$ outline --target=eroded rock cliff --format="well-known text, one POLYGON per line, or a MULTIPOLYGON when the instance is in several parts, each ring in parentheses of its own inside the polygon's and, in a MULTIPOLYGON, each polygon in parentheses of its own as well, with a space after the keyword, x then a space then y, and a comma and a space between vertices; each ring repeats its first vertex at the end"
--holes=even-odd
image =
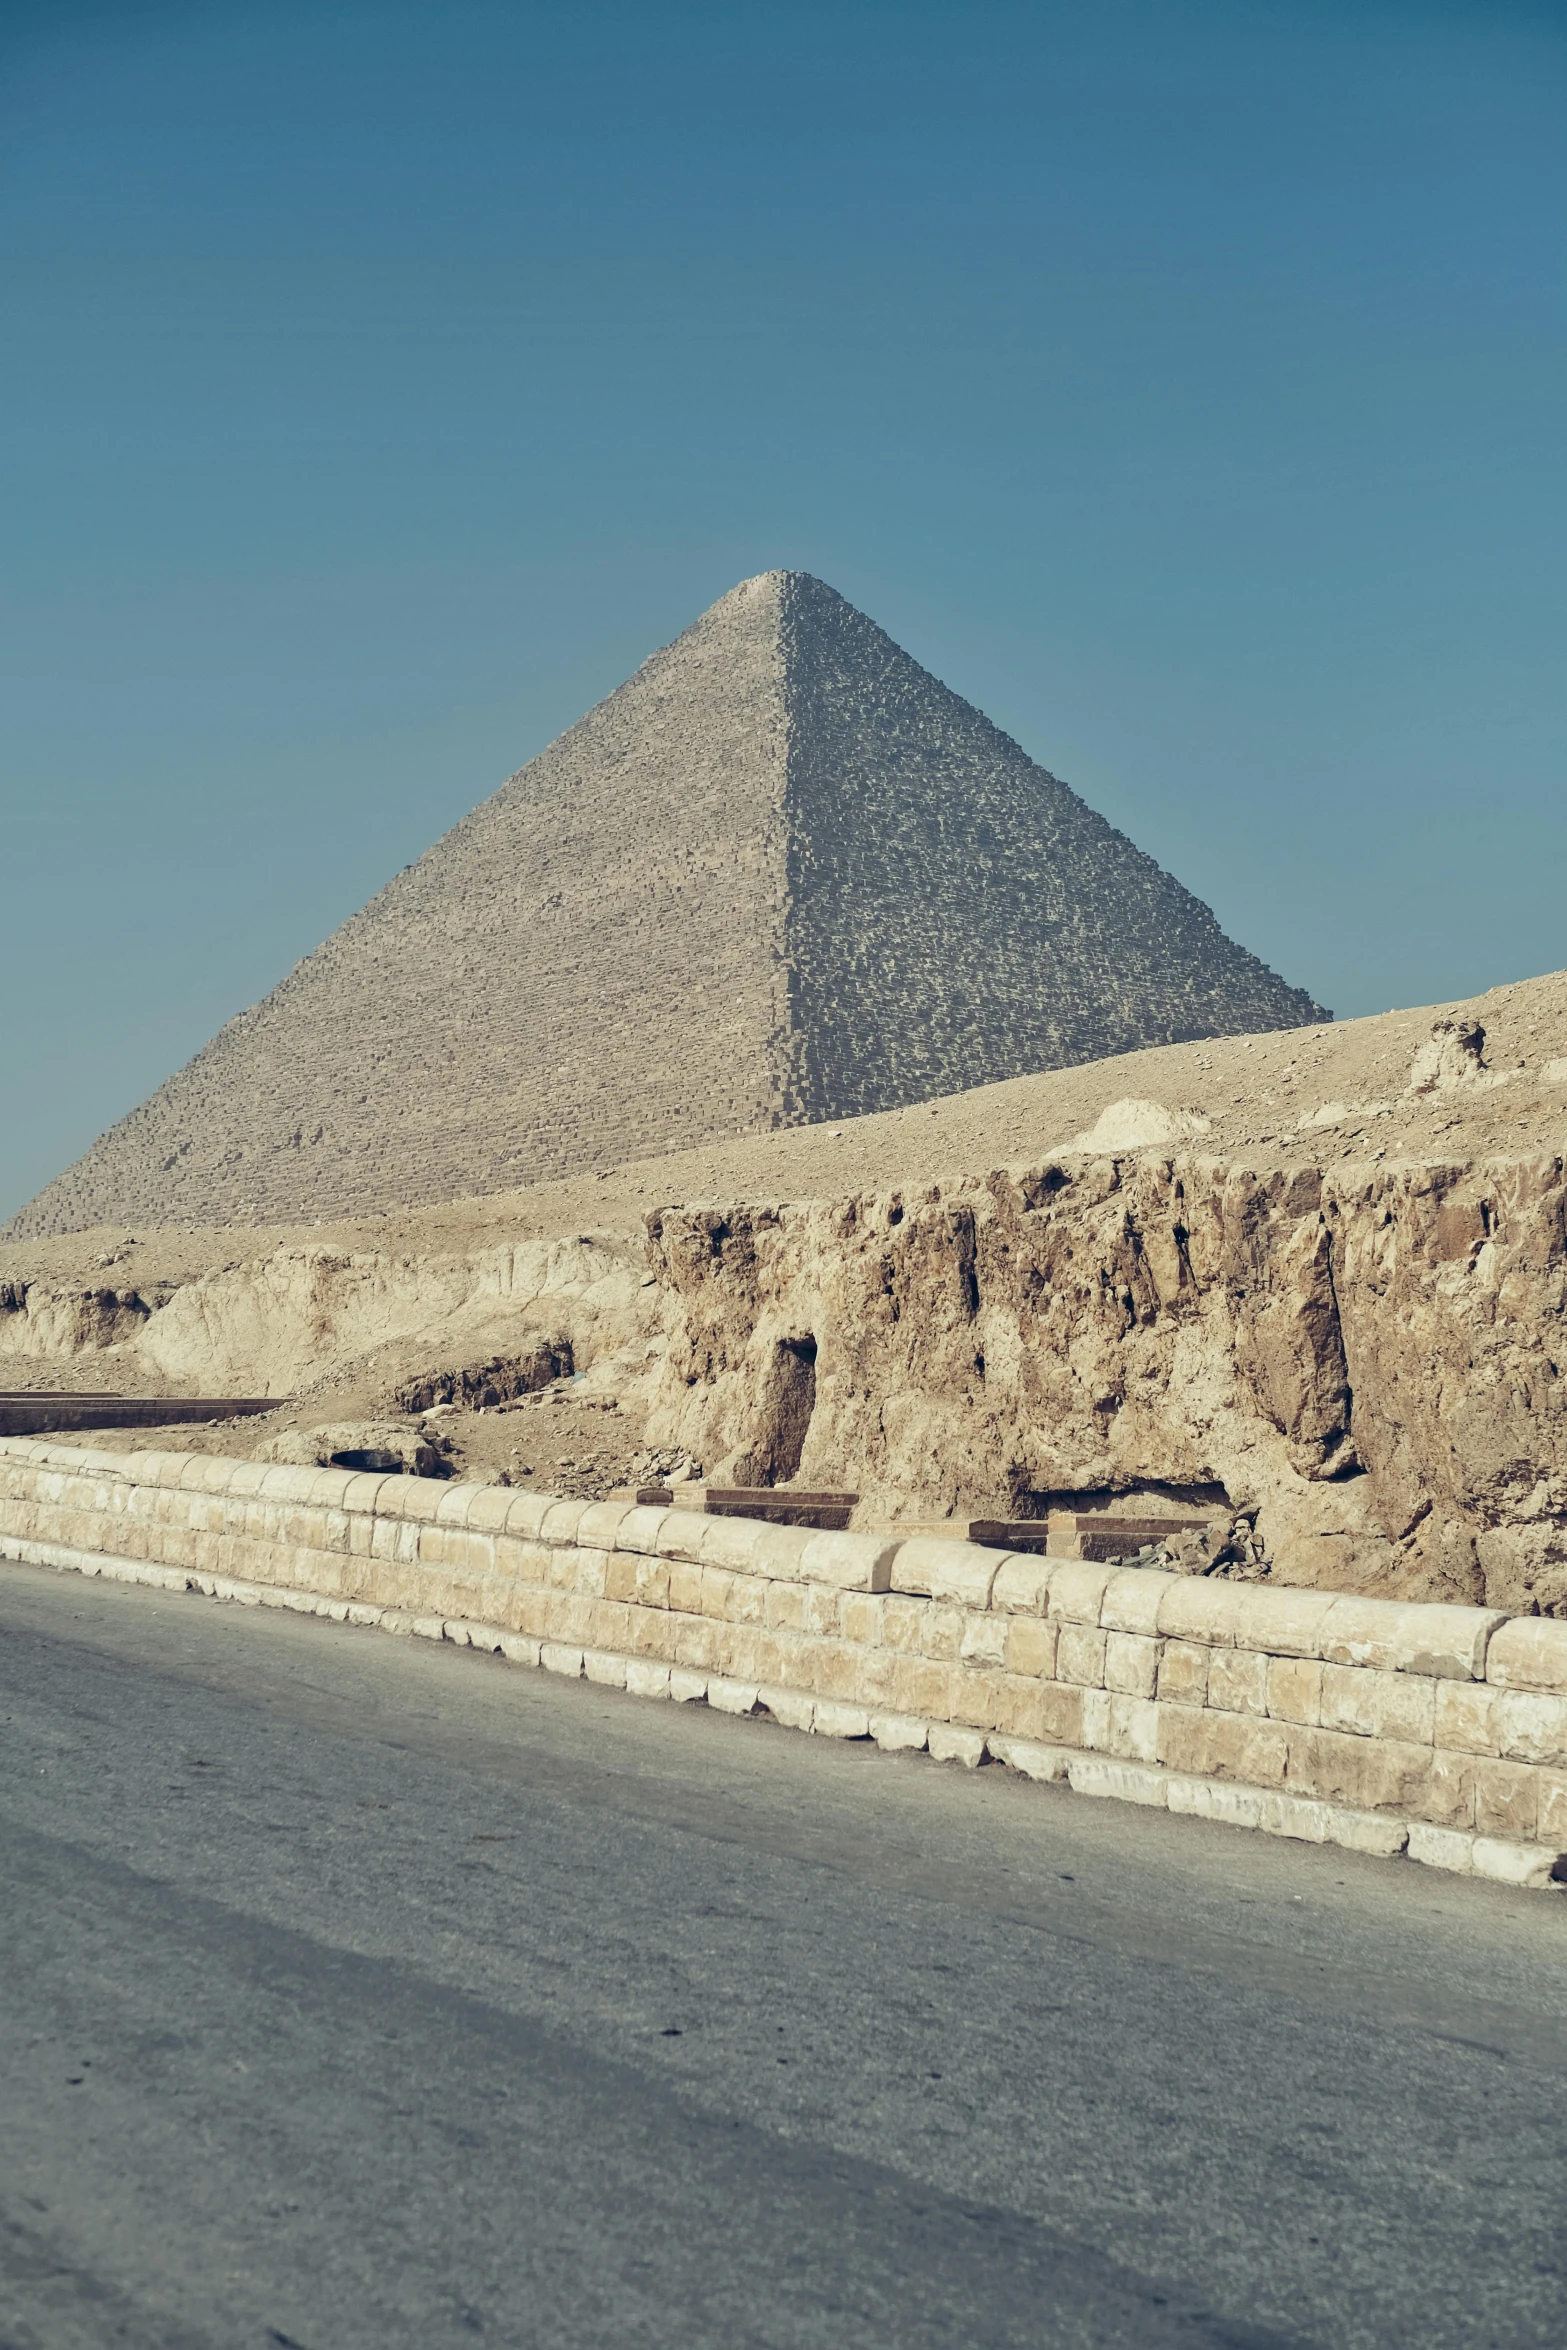
POLYGON ((779 1477, 860 1491, 862 1516, 894 1521, 960 1512, 1041 1515, 1051 1496, 1221 1485, 1279 1580, 1567 1614, 1567 1453, 1562 1159, 1248 1169, 1208 1157, 1067 1158, 957 1182, 794 1204, 666 1207, 648 1219, 668 1346, 648 1426, 652 1440, 687 1445, 716 1480, 779 1477))

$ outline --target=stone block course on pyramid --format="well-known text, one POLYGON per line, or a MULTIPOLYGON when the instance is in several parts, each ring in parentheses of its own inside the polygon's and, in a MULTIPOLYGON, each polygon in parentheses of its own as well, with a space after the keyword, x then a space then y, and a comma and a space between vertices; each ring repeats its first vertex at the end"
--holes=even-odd
POLYGON ((747 1131, 860 1114, 1151 1044, 1320 1022, 1327 1014, 1224 935, 1209 910, 825 584, 801 573, 773 572, 741 584, 452 830, 15 1217, 5 1235, 16 1239, 104 1224, 307 1222, 498 1190, 747 1131))

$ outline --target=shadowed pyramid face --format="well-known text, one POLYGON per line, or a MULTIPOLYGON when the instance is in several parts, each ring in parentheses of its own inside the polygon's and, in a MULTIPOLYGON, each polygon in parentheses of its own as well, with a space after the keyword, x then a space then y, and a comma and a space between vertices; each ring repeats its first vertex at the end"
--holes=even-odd
POLYGON ((820 580, 776 571, 741 584, 449 833, 13 1220, 14 1238, 113 1222, 302 1222, 487 1192, 764 1127, 860 1114, 1147 1045, 1320 1021, 1322 1010, 1225 937, 1207 909, 820 580))

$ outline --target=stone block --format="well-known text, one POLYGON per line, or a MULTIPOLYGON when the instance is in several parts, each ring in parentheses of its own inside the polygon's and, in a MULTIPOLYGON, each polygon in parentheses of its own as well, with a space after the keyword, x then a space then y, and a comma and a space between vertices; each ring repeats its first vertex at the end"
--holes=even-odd
POLYGON ((1567 1694, 1567 1620, 1537 1617, 1518 1617, 1505 1622, 1493 1633, 1485 1661, 1485 1679, 1495 1687, 1567 1694))
POLYGON ((1481 1835, 1522 1843, 1534 1843, 1538 1837, 1539 1776, 1529 1765, 1489 1758, 1474 1759, 1475 1827, 1481 1835))
POLYGON ((1068 1759, 1066 1775, 1074 1793, 1112 1798, 1162 1808, 1167 1802, 1166 1774, 1158 1768, 1096 1755, 1074 1755, 1068 1759))
POLYGON ((503 1638, 502 1651, 509 1661, 539 1667, 541 1648, 539 1640, 530 1638, 519 1632, 508 1632, 503 1638))
MULTIPOLYGON (((1246 1594, 1240 1586, 1217 1583, 1203 1577, 1174 1577, 1161 1593, 1156 1628, 1162 1636, 1212 1648, 1235 1646, 1236 1626, 1243 1614, 1241 1603, 1246 1594)), ((1256 1640, 1245 1643, 1257 1647, 1256 1640)))
POLYGON ((1506 1688, 1494 1694, 1492 1721, 1498 1752, 1507 1759, 1536 1764, 1567 1766, 1567 1697, 1552 1693, 1506 1688))
POLYGON ((1411 1603, 1341 1596, 1331 1602, 1320 1651, 1325 1662, 1423 1674, 1438 1678, 1464 1680, 1484 1677, 1488 1644, 1497 1628, 1507 1621, 1500 1612, 1464 1606, 1411 1603))
POLYGON ((1290 1732, 1289 1790, 1315 1796, 1357 1809, 1394 1809, 1423 1816, 1426 1807, 1434 1757, 1429 1747, 1320 1729, 1301 1729, 1290 1732))
POLYGON ((1015 1616, 1007 1623, 1004 1661, 1009 1672, 1043 1679, 1053 1678, 1055 1672, 1059 1624, 1041 1617, 1015 1616))
POLYGON ((937 1660, 956 1661, 961 1652, 961 1643, 967 1620, 965 1612, 954 1605, 933 1603, 925 1607, 921 1628, 921 1641, 924 1654, 937 1660))
POLYGON ((987 1612, 968 1616, 965 1624, 960 1647, 960 1661, 975 1666, 1002 1668, 1006 1659, 1008 1624, 1006 1618, 987 1612))
POLYGON ((927 1743, 928 1727, 922 1718, 903 1714, 871 1712, 868 1717, 870 1734, 877 1745, 887 1751, 922 1751, 927 1743))
MULTIPOLYGON (((941 1717, 981 1728, 1015 1728, 1025 1735, 1030 1733, 1015 1722, 1003 1724, 997 1717, 1003 1706, 1003 1675, 987 1669, 958 1666, 949 1670, 947 1703, 939 1709, 941 1717)), ((1037 1695, 1039 1684, 1030 1682, 1024 1685, 1031 1696, 1037 1695)))
POLYGON ((650 1664, 671 1664, 679 1646, 679 1630, 686 1619, 659 1607, 638 1607, 632 1614, 632 1657, 640 1657, 650 1664))
POLYGON ((629 1694, 642 1697, 667 1699, 670 1692, 670 1670, 669 1665, 636 1657, 626 1659, 625 1674, 625 1686, 629 1694))
POLYGON ((1158 1758, 1169 1767, 1193 1775, 1232 1779, 1263 1787, 1279 1785, 1285 1777, 1289 1754, 1288 1737, 1279 1726, 1261 1719, 1167 1704, 1161 1700, 1158 1706, 1158 1758))
POLYGON ((675 1619, 678 1626, 676 1656, 682 1666, 705 1675, 722 1669, 720 1626, 713 1620, 697 1616, 682 1616, 675 1619))
POLYGON ((765 1577, 735 1573, 729 1578, 728 1614, 733 1621, 761 1626, 766 1623, 768 1595, 776 1586, 765 1577))
POLYGON ((1539 1775, 1539 1818, 1537 1832, 1538 1841, 1560 1851, 1567 1851, 1567 1776, 1542 1769, 1539 1775))
POLYGON ((906 1653, 920 1652, 922 1634, 929 1612, 928 1603, 919 1599, 890 1594, 880 1601, 881 1640, 886 1647, 906 1653))
POLYGON ((1207 1687, 1207 1705, 1221 1712, 1262 1716, 1267 1714, 1267 1671, 1269 1659, 1259 1651, 1236 1647, 1216 1649, 1211 1653, 1207 1687))
MULTIPOLYGON (((606 1599, 629 1602, 637 1598, 638 1567, 644 1563, 631 1554, 615 1551, 609 1557, 605 1580, 606 1599)), ((667 1562, 657 1562, 665 1569, 667 1595, 667 1562)))
POLYGON ((993 1608, 1009 1614, 1044 1615, 1051 1563, 1036 1554, 1008 1554, 1002 1558, 993 1582, 990 1603, 993 1608))
POLYGON ((1058 1684, 1044 1683, 1032 1677, 998 1673, 992 1676, 992 1725, 1002 1732, 1054 1742, 1060 1717, 1060 1699, 1079 1699, 1083 1707, 1097 1693, 1061 1690, 1058 1684))
POLYGON ((494 1489, 466 1482, 444 1484, 432 1523, 438 1526, 467 1527, 469 1506, 486 1493, 494 1494, 494 1489))
POLYGON ((840 1609, 840 1628, 844 1638, 866 1646, 880 1644, 883 1600, 865 1594, 847 1593, 842 1599, 840 1609))
POLYGON ((628 1508, 617 1525, 612 1548, 621 1552, 656 1554, 658 1534, 667 1514, 664 1508, 642 1505, 628 1508))
POLYGON ((706 1694, 708 1704, 716 1710, 740 1717, 748 1717, 756 1711, 760 1692, 756 1684, 719 1677, 711 1677, 708 1681, 706 1694))
POLYGON ((1066 1780, 1073 1755, 1060 1747, 1010 1736, 998 1736, 987 1739, 986 1745, 991 1756, 1025 1776, 1045 1783, 1060 1783, 1066 1780))
MULTIPOLYGON (((701 1564, 703 1531, 710 1525, 728 1526, 738 1522, 720 1519, 709 1520, 703 1513, 693 1510, 672 1508, 665 1512, 653 1543, 656 1553, 672 1563, 701 1564)), ((741 1545, 737 1543, 734 1547, 737 1556, 741 1545)))
POLYGON ((557 1499, 545 1513, 539 1529, 539 1538, 548 1544, 566 1546, 575 1544, 580 1523, 591 1505, 587 1501, 557 1499))
POLYGON ((589 1641, 595 1602, 568 1592, 548 1595, 546 1602, 545 1635, 557 1644, 577 1648, 585 1647, 589 1641))
POLYGON ((1473 1834, 1435 1826, 1419 1820, 1410 1823, 1406 1850, 1409 1858, 1422 1864, 1455 1873, 1473 1873, 1473 1834))
POLYGON ((1498 1692, 1484 1684, 1440 1680, 1434 1684, 1433 1709, 1433 1741, 1439 1747, 1475 1754, 1495 1754, 1499 1751, 1494 1718, 1498 1692))
POLYGON ((747 1676, 768 1682, 781 1681, 792 1685, 806 1680, 799 1662, 799 1642, 786 1635, 781 1635, 764 1627, 753 1627, 750 1653, 754 1661, 747 1667, 747 1676))
POLYGON ((587 1612, 587 1642, 597 1649, 624 1657, 632 1649, 634 1611, 628 1606, 604 1600, 592 1604, 587 1612))
POLYGON ((861 1647, 860 1665, 855 1696, 867 1705, 889 1710, 900 1710, 900 1673, 905 1660, 881 1649, 861 1647))
POLYGON ((668 1694, 673 1701, 679 1703, 699 1702, 705 1699, 707 1687, 707 1676, 676 1665, 670 1672, 668 1694))
POLYGON ((804 1627, 805 1595, 804 1588, 770 1581, 767 1585, 766 1618, 769 1627, 781 1630, 797 1631, 804 1627))
POLYGON ((972 1728, 944 1723, 931 1722, 927 1728, 927 1749, 934 1760, 960 1763, 970 1769, 978 1767, 985 1759, 987 1742, 985 1734, 972 1728))
POLYGON ((1320 1661, 1302 1658, 1270 1656, 1267 1661, 1266 1690, 1267 1712, 1271 1718, 1312 1726, 1319 1724, 1323 1667, 1320 1661))
POLYGON ((850 1704, 824 1699, 817 1702, 814 1711, 812 1727, 816 1734, 843 1739, 868 1739, 871 1735, 868 1712, 864 1709, 850 1704))
POLYGON ((1108 1635, 1097 1628, 1069 1617, 1061 1622, 1057 1650, 1056 1677, 1063 1683, 1098 1689, 1104 1686, 1105 1660, 1108 1635))
POLYGON ((810 1731, 813 1726, 817 1700, 809 1692, 782 1685, 764 1685, 759 1692, 760 1702, 781 1725, 799 1731, 810 1731))
POLYGON ((672 1611, 685 1615, 701 1614, 702 1569, 698 1563, 672 1558, 668 1563, 668 1605, 672 1611))
MULTIPOLYGON (((409 1524, 433 1524, 448 1492, 448 1486, 442 1481, 403 1476, 390 1476, 387 1480, 377 1505, 378 1515, 399 1519, 409 1524)), ((263 1500, 280 1499, 269 1483, 260 1490, 263 1500)))
POLYGON ((1457 1687, 1474 1686, 1449 1682, 1441 1684, 1429 1677, 1408 1672, 1387 1671, 1325 1663, 1322 1668, 1320 1716, 1321 1727, 1370 1737, 1389 1738, 1407 1743, 1429 1745, 1433 1742, 1435 1694, 1439 1686, 1457 1687))
POLYGON ((951 1541, 936 1537, 917 1537, 899 1544, 890 1563, 890 1589, 949 1601, 970 1610, 988 1608, 1001 1554, 964 1541, 951 1541))
POLYGON ((696 1612, 722 1619, 729 1618, 732 1608, 732 1597, 736 1579, 735 1575, 726 1569, 716 1568, 704 1563, 700 1575, 697 1607, 696 1612))
POLYGON ((1159 1611, 1166 1589, 1181 1578, 1150 1568, 1129 1568, 1113 1573, 1105 1587, 1100 1610, 1100 1623, 1105 1629, 1130 1634, 1152 1635, 1157 1632, 1159 1611))
POLYGON ((763 1631, 742 1624, 726 1623, 718 1626, 717 1667, 728 1679, 744 1682, 760 1681, 776 1652, 776 1646, 763 1631))
POLYGON ((558 1554, 552 1547, 536 1540, 525 1540, 509 1534, 494 1537, 498 1572, 519 1583, 542 1586, 549 1581, 551 1568, 558 1554))
POLYGON ((1160 1699, 1182 1705, 1197 1707, 1205 1706, 1209 1666, 1213 1650, 1196 1643, 1171 1639, 1162 1640, 1156 1693, 1160 1699))
POLYGON ((1553 1871, 1559 1857, 1557 1850, 1535 1844, 1511 1842, 1477 1834, 1472 1849, 1471 1864, 1475 1874, 1504 1884, 1526 1888, 1549 1888, 1553 1883, 1553 1871))
POLYGON ((819 1696, 847 1703, 855 1702, 859 1695, 862 1652, 843 1642, 823 1638, 803 1642, 800 1653, 809 1684, 819 1696))
POLYGON ((840 1631, 843 1595, 830 1586, 808 1583, 801 1586, 804 1595, 803 1629, 806 1634, 833 1638, 840 1631))
POLYGON ((1375 1857, 1392 1858, 1405 1852, 1410 1823, 1389 1813, 1361 1810, 1326 1802, 1306 1801, 1278 1793, 1265 1800, 1263 1826, 1271 1832, 1296 1835, 1307 1841, 1327 1843, 1375 1857))
POLYGON ((540 1492, 514 1492, 504 1520, 506 1534, 528 1541, 536 1541, 541 1538, 544 1522, 551 1510, 557 1506, 557 1497, 540 1492))
MULTIPOLYGON (((315 1467, 274 1464, 266 1468, 258 1488, 260 1495, 267 1500, 302 1502, 307 1500, 317 1472, 315 1467)), ((179 1469, 183 1470, 190 1456, 179 1456, 179 1469)), ((166 1480, 155 1476, 146 1481, 161 1484, 166 1480)))
POLYGON ((1091 1725, 1088 1720, 1089 1704, 1085 1702, 1084 1744, 1096 1751, 1139 1762, 1154 1763, 1160 1758, 1160 1710, 1152 1698, 1106 1693, 1102 1710, 1096 1709, 1096 1718, 1091 1725))
POLYGON ((1101 1563, 1079 1560, 1046 1561, 1049 1569, 1046 1606, 1049 1615, 1067 1622, 1097 1627, 1105 1591, 1112 1576, 1122 1571, 1101 1563))
POLYGON ((1040 1741, 1079 1748, 1084 1745, 1085 1692, 1082 1688, 1043 1682, 1038 1685, 1037 1714, 1040 1741))
POLYGON ((589 1681, 604 1686, 624 1688, 627 1682, 628 1660, 621 1654, 597 1649, 585 1649, 583 1653, 583 1675, 589 1681))
POLYGON ((1438 1748, 1433 1750, 1430 1772, 1424 1797, 1417 1807, 1421 1815, 1434 1824, 1462 1829, 1473 1828, 1475 1820, 1475 1756, 1438 1748))
POLYGON ((946 1721, 949 1717, 951 1697, 950 1688, 951 1667, 935 1660, 898 1656, 893 1659, 887 1686, 887 1702, 898 1709, 934 1721, 946 1721))
MULTIPOLYGON (((234 1463, 226 1487, 229 1496, 236 1497, 259 1494, 267 1469, 267 1464, 253 1461, 234 1463)), ((344 1505, 358 1508, 372 1508, 375 1503, 356 1496, 344 1505)), ((378 1477, 368 1481, 378 1486, 387 1480, 378 1477)), ((361 1481, 356 1477, 353 1481, 355 1488, 361 1481)))
POLYGON ((580 1546, 592 1547, 608 1551, 616 1547, 620 1528, 633 1512, 634 1505, 621 1501, 608 1500, 591 1504, 584 1512, 576 1528, 575 1539, 580 1546))
POLYGON ((896 1538, 834 1531, 808 1532, 800 1557, 800 1573, 803 1580, 825 1582, 843 1590, 879 1594, 890 1590, 893 1562, 901 1547, 896 1538))
POLYGON ((1104 1689, 1150 1700, 1156 1693, 1162 1643, 1158 1639, 1133 1632, 1112 1630, 1105 1634, 1104 1667, 1104 1689))
POLYGON ((514 1495, 510 1488, 502 1486, 476 1486, 468 1488, 469 1495, 464 1522, 470 1530, 494 1535, 506 1531, 514 1495))
POLYGON ((1229 1825, 1257 1829, 1263 1828, 1265 1806, 1274 1799, 1262 1790, 1173 1771, 1166 1771, 1166 1804, 1172 1813, 1217 1821, 1229 1825))
POLYGON ((771 1530, 764 1522, 724 1516, 709 1516, 693 1512, 697 1529, 690 1546, 701 1564, 717 1570, 765 1572, 758 1564, 764 1537, 771 1530))

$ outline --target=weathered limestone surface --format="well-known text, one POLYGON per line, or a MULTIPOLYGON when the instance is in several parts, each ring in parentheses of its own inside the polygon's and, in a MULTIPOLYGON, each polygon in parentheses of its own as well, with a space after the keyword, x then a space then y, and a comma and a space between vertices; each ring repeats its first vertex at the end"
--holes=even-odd
POLYGON ((1222 932, 1209 909, 827 586, 803 574, 776 572, 742 583, 444 837, 15 1217, 6 1236, 27 1239, 99 1225, 304 1223, 481 1194, 727 1136, 868 1112, 1178 1040, 1291 1028, 1327 1015, 1222 932))
POLYGON ((1274 1577, 1291 1585, 1414 1595, 1567 1616, 1567 1413, 1563 1162, 1557 1157, 1451 1166, 1410 1163, 1254 1172, 1221 1160, 1144 1155, 1074 1159, 916 1190, 797 1204, 667 1207, 648 1221, 668 1341, 649 1432, 691 1447, 717 1483, 769 1454, 780 1350, 813 1355, 814 1405, 794 1473, 802 1485, 858 1489, 862 1521, 1037 1512, 1040 1496, 1165 1485, 1222 1486, 1235 1510, 1249 1513, 1274 1577))
POLYGON ((1567 1624, 1483 1610, 1209 1582, 1148 1570, 982 1552, 960 1543, 810 1531, 616 1503, 588 1504, 499 1488, 157 1452, 128 1455, 0 1439, 0 1555, 472 1644, 601 1685, 772 1717, 788 1726, 976 1764, 988 1757, 1087 1792, 1527 1885, 1550 1884, 1567 1847, 1567 1624))

